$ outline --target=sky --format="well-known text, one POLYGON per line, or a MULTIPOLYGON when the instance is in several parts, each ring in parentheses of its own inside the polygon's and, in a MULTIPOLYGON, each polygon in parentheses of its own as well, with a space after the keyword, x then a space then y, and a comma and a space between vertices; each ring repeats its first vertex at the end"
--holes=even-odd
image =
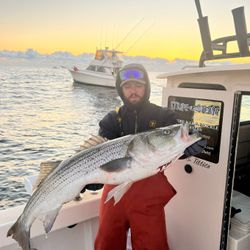
MULTIPOLYGON (((40 53, 49 54, 58 51, 66 51, 76 55, 83 53, 94 53, 97 48, 108 46, 125 52, 129 56, 144 56, 152 58, 163 58, 169 60, 181 59, 198 60, 202 49, 201 40, 197 20, 198 16, 194 0, 79 0, 0 0, 0 29, 1 33, 0 50, 23 51, 31 48, 40 53)), ((244 5, 247 26, 250 33, 250 0, 200 0, 203 15, 208 17, 212 39, 235 34, 231 9, 244 5)))

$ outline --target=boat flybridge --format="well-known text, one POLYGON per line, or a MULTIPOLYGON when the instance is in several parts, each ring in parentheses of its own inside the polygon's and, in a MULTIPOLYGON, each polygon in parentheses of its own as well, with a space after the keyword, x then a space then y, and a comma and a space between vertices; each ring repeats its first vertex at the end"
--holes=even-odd
MULTIPOLYGON (((231 56, 249 56, 249 35, 246 30, 243 7, 232 10, 237 34, 233 37, 211 41, 208 26, 207 17, 202 17, 199 1, 195 1, 200 15, 198 20, 201 30, 204 49, 199 63, 202 67, 187 69, 174 73, 160 75, 159 78, 167 79, 166 84, 163 89, 162 105, 167 106, 179 114, 180 122, 188 122, 191 127, 195 127, 207 140, 208 144, 201 154, 197 156, 178 161, 164 172, 177 191, 177 195, 168 203, 165 209, 169 244, 171 250, 250 250, 250 244, 250 106, 250 64, 228 65, 212 67, 204 67, 206 61, 220 58, 230 58, 226 49, 228 41, 237 40, 239 51, 231 56), (215 49, 222 49, 220 54, 213 55, 215 49)), ((98 208, 101 191, 96 194, 84 193, 81 201, 73 201, 65 205, 61 210, 50 233, 46 237, 41 222, 36 221, 31 228, 31 246, 39 250, 89 250, 93 249, 94 240, 98 227, 98 208)), ((24 206, 20 206, 0 211, 0 250, 12 250, 20 249, 14 240, 6 237, 6 232, 20 214, 24 206)))
POLYGON ((73 78, 74 82, 87 84, 92 85, 110 87, 115 87, 115 78, 118 71, 121 67, 123 65, 122 52, 115 50, 111 50, 107 47, 104 49, 97 49, 94 58, 90 63, 86 69, 80 69, 74 66, 73 68, 69 70, 73 78))

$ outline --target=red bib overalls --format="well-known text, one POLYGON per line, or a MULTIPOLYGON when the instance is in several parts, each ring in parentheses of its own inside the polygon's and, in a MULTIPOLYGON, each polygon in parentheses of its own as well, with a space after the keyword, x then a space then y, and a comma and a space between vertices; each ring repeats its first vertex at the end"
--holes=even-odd
POLYGON ((166 229, 164 207, 168 202, 176 193, 176 192, 167 179, 163 172, 160 173, 142 180, 135 182, 116 205, 114 205, 114 200, 112 199, 106 203, 104 203, 108 192, 116 186, 112 185, 105 185, 104 188, 100 206, 99 229, 95 243, 95 250, 126 250, 127 233, 128 229, 131 228, 131 238, 133 250, 168 250, 168 248, 166 229))

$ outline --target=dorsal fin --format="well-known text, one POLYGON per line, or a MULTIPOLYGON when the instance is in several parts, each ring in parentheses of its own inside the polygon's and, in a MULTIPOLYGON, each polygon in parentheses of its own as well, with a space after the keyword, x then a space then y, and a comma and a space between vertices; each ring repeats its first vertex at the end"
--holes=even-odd
POLYGON ((45 162, 41 162, 40 167, 40 171, 37 179, 33 187, 33 191, 38 188, 46 177, 50 174, 52 170, 56 168, 61 162, 62 161, 47 161, 45 162))
POLYGON ((87 149, 102 143, 107 141, 107 139, 102 137, 98 135, 91 135, 91 137, 84 141, 85 142, 81 145, 80 146, 80 151, 83 150, 87 149))

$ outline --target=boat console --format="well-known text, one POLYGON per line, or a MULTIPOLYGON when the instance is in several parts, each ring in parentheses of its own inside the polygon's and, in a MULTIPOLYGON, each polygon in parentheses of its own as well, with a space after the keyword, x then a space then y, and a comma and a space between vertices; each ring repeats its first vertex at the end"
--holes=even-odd
POLYGON ((179 122, 187 123, 192 127, 200 132, 207 141, 207 145, 201 154, 184 160, 180 160, 173 166, 166 170, 166 174, 176 190, 177 194, 166 207, 166 216, 170 249, 187 250, 212 250, 216 249, 231 250, 250 250, 250 133, 249 105, 250 101, 250 64, 224 65, 213 67, 205 67, 205 61, 250 56, 250 35, 247 31, 243 6, 232 11, 235 25, 235 36, 224 37, 213 40, 211 38, 207 17, 203 17, 199 0, 195 0, 199 17, 198 21, 203 45, 203 51, 200 58, 199 67, 168 74, 163 74, 158 77, 167 80, 163 93, 163 106, 166 106, 179 114, 179 122), (227 51, 227 44, 236 40, 239 50, 233 53, 227 51))
MULTIPOLYGON (((250 213, 245 221, 244 230, 230 230, 231 224, 231 214, 234 190, 239 192, 247 197, 247 201, 250 207, 249 188, 250 184, 249 165, 250 167, 249 121, 240 122, 247 111, 242 108, 242 100, 246 97, 250 98, 250 65, 229 66, 200 68, 168 74, 163 74, 159 78, 166 78, 167 82, 163 92, 163 104, 179 114, 180 122, 188 122, 190 126, 199 131, 207 141, 207 146, 200 155, 183 160, 179 160, 175 165, 166 170, 166 174, 176 190, 177 194, 166 207, 166 216, 170 249, 187 250, 207 250, 214 249, 247 250, 250 242, 250 213), (238 242, 244 239, 240 247, 238 242)), ((241 205, 234 207, 239 210, 241 205)), ((240 212, 234 216, 240 216, 240 212)))

